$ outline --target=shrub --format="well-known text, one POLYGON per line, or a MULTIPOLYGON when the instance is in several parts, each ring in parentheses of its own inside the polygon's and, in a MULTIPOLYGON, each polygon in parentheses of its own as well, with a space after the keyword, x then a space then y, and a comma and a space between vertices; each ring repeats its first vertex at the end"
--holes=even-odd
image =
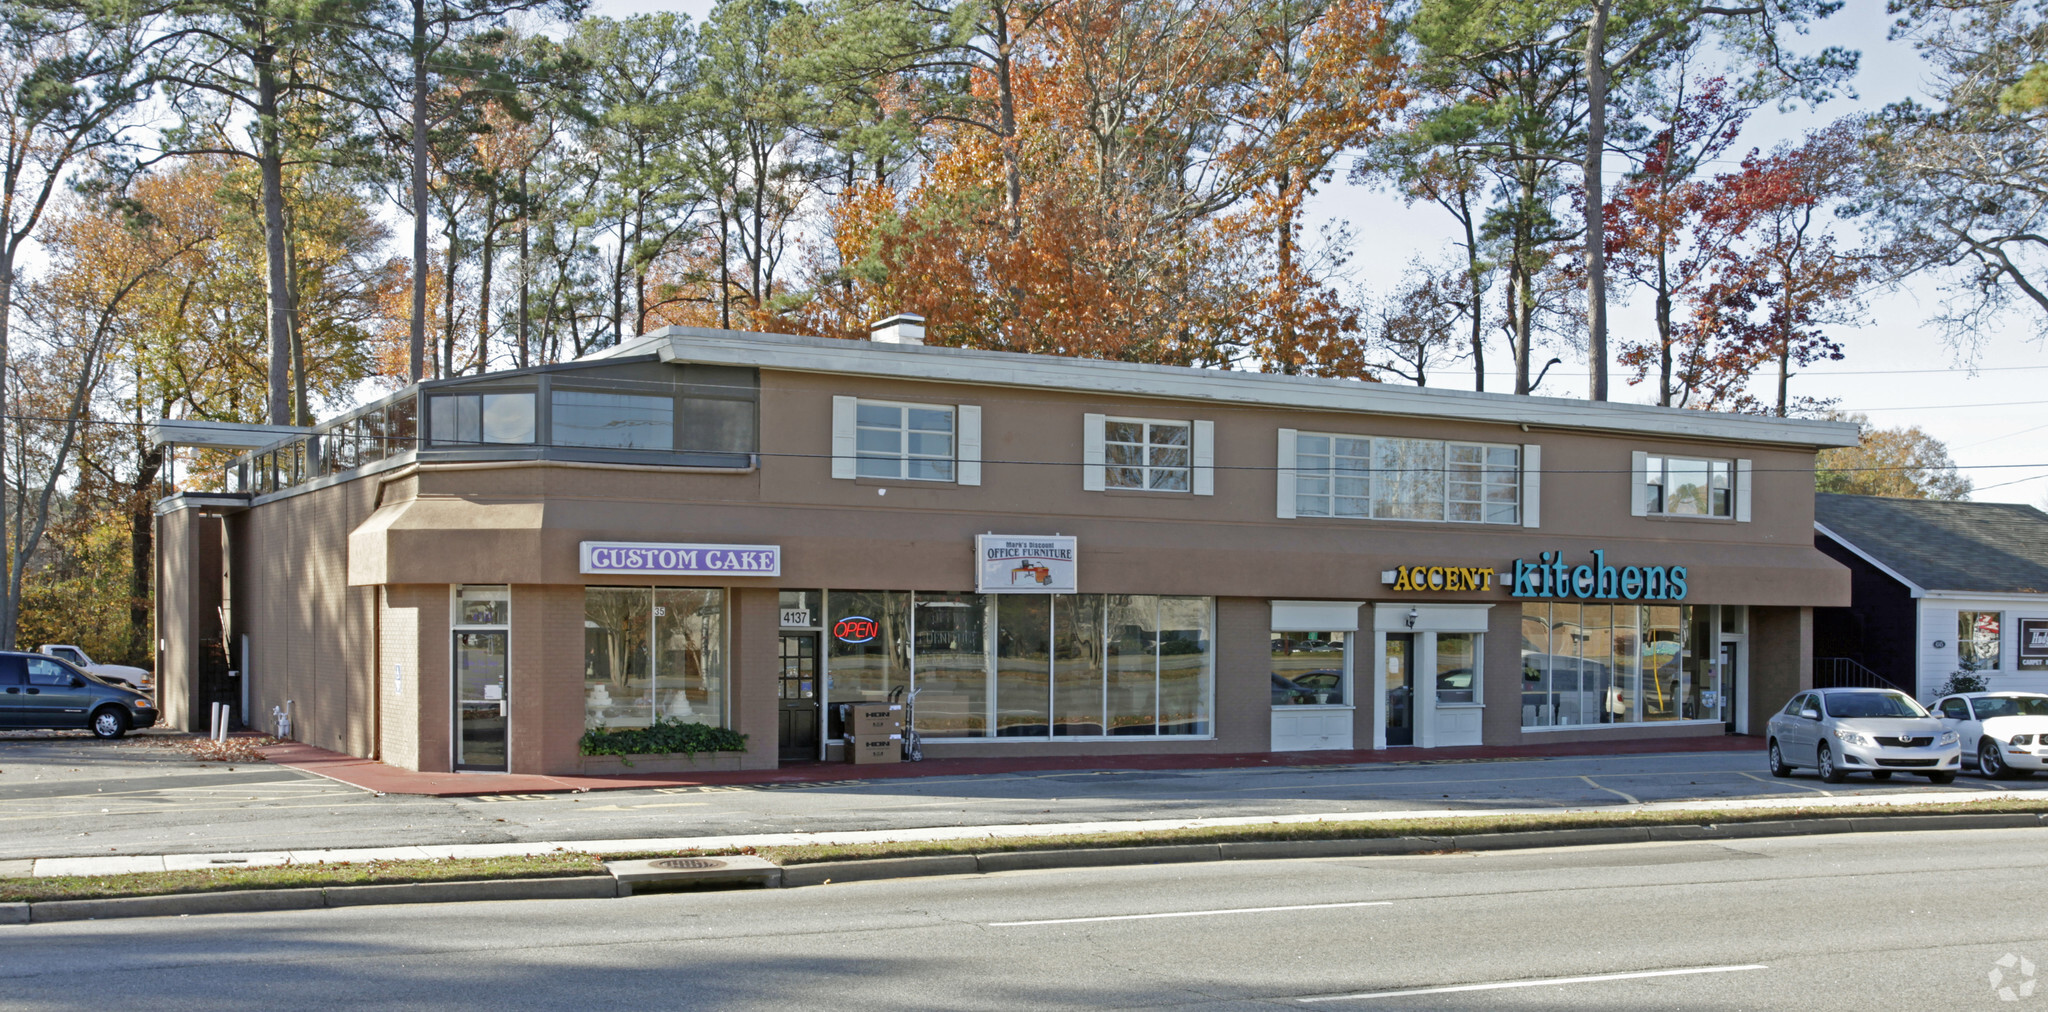
POLYGON ((653 724, 644 728, 609 730, 601 726, 586 731, 580 742, 580 753, 587 756, 602 755, 626 756, 633 755, 680 753, 693 755, 700 752, 742 751, 746 748, 747 736, 731 729, 696 723, 657 718, 653 724))

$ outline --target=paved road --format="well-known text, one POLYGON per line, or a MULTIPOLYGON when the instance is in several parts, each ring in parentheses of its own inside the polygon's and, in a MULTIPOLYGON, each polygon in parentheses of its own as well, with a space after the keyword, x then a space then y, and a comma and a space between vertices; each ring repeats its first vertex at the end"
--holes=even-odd
POLYGON ((490 1007, 496 1009, 792 1008, 1607 1009, 1914 1009, 2048 1005, 2048 988, 2022 997, 2017 989, 2048 964, 2048 924, 2040 915, 2048 866, 2048 829, 1821 837, 1409 857, 1257 862, 1014 873, 778 890, 641 896, 630 899, 369 908, 0 927, 0 1005, 10 1009, 490 1007), (1995 968, 2018 1001, 2001 1003, 1989 978, 1995 968))
POLYGON ((1524 808, 1534 810, 1676 800, 2048 790, 2048 777, 1997 783, 1969 775, 1944 788, 1916 779, 1824 785, 1809 775, 1779 781, 1768 776, 1761 753, 1717 753, 1220 770, 1064 772, 450 799, 380 795, 270 764, 198 763, 142 737, 109 744, 85 737, 0 733, 0 859, 137 853, 166 854, 377 846, 641 838, 1122 820, 1418 810, 1524 808))

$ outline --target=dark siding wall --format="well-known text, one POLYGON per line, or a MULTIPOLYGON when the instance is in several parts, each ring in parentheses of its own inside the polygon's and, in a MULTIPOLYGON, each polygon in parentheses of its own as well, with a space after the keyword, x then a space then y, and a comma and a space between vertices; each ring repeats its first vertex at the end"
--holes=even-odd
POLYGON ((1848 657, 1862 664, 1910 694, 1915 691, 1916 606, 1905 586, 1829 538, 1817 534, 1815 541, 1818 550, 1847 567, 1851 571, 1852 605, 1846 608, 1814 608, 1815 658, 1848 657))

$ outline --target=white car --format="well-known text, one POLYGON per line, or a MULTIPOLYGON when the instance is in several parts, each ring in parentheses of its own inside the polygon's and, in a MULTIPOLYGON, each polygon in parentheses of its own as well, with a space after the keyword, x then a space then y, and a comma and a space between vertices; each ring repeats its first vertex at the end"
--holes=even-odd
POLYGON ((1943 696, 1932 709, 1945 728, 1955 731, 1962 741, 1965 756, 1988 778, 2002 778, 2029 775, 2048 766, 2048 713, 2048 695, 2024 692, 1977 692, 1943 696))
POLYGON ((138 692, 149 693, 154 689, 153 677, 149 671, 134 666, 96 663, 77 646, 62 644, 45 644, 38 647, 36 652, 55 657, 100 679, 138 692))

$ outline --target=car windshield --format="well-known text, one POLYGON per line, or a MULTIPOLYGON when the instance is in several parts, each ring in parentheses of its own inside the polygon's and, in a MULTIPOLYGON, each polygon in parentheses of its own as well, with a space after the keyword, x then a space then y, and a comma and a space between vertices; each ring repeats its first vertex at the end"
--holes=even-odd
POLYGON ((1927 716, 1927 712, 1909 697, 1897 692, 1854 692, 1830 694, 1825 697, 1827 711, 1830 716, 1840 718, 1884 718, 1888 717, 1907 718, 1927 716))
POLYGON ((2048 697, 1981 697, 1972 701, 1979 721, 1996 717, 2023 716, 2048 716, 2048 697))

